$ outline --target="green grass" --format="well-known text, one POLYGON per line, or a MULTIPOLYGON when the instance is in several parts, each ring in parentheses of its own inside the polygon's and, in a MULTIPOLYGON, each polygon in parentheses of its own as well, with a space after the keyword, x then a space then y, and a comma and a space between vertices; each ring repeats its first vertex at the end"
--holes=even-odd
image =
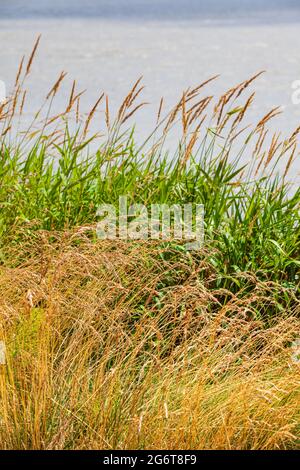
POLYGON ((299 211, 300 191, 299 187, 293 190, 283 178, 276 175, 276 164, 270 175, 254 175, 249 172, 253 149, 249 136, 254 139, 254 132, 246 135, 248 142, 243 150, 243 160, 240 152, 236 155, 237 149, 224 141, 224 136, 218 135, 209 128, 205 130, 197 149, 190 154, 187 164, 182 162, 188 145, 182 138, 174 156, 164 153, 164 147, 140 149, 134 141, 134 132, 124 132, 114 125, 102 143, 92 139, 83 140, 79 130, 72 136, 67 125, 62 120, 62 137, 60 144, 49 144, 51 137, 44 135, 43 129, 31 144, 8 143, 4 137, 2 143, 0 178, 0 228, 2 259, 5 260, 5 247, 10 241, 17 242, 24 231, 41 230, 65 230, 75 226, 95 224, 97 207, 102 203, 118 204, 119 196, 127 195, 130 202, 148 204, 156 203, 181 204, 188 202, 203 204, 205 209, 205 232, 206 246, 212 250, 211 263, 219 270, 223 286, 232 288, 232 282, 225 279, 232 274, 247 271, 255 272, 261 278, 275 279, 292 287, 297 285, 300 261, 299 211), (243 163, 249 149, 249 165, 243 163))

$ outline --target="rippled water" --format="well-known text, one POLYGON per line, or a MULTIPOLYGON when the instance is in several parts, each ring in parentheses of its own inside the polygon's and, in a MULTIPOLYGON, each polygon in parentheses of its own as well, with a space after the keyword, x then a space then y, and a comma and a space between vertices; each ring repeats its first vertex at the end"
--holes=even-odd
MULTIPOLYGON (((144 99, 150 103, 147 110, 141 111, 138 122, 141 134, 145 135, 153 125, 155 112, 161 95, 165 96, 167 105, 171 105, 186 87, 197 84, 212 75, 220 73, 221 77, 210 91, 218 93, 260 70, 266 70, 266 74, 257 82, 257 98, 251 114, 251 119, 255 120, 272 107, 282 105, 285 111, 273 126, 286 133, 300 124, 300 105, 292 105, 292 81, 300 80, 300 2, 295 0, 222 0, 90 0, 86 1, 74 0, 61 1, 55 0, 0 0, 0 78, 7 83, 12 83, 20 57, 30 49, 38 33, 42 33, 42 41, 39 55, 30 79, 31 96, 28 117, 36 109, 51 84, 61 70, 69 71, 69 85, 75 77, 80 87, 88 90, 84 104, 87 109, 104 89, 111 97, 112 106, 116 106, 128 90, 130 84, 143 74, 145 86, 144 99)), ((67 96, 63 94, 60 99, 65 102, 67 96)))

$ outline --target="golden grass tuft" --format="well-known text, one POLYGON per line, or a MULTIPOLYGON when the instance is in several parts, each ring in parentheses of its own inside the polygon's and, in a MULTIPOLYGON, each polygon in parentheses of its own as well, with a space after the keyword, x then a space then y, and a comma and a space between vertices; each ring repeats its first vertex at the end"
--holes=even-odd
POLYGON ((155 243, 91 242, 87 236, 89 226, 69 233, 43 233, 35 235, 36 239, 25 242, 17 264, 0 268, 0 330, 7 347, 7 364, 1 366, 0 384, 1 410, 0 447, 4 449, 274 449, 299 448, 299 405, 300 365, 292 359, 291 343, 300 335, 299 301, 295 300, 293 309, 270 322, 268 329, 257 313, 260 307, 271 308, 281 287, 272 282, 259 282, 252 292, 240 292, 235 295, 211 287, 215 274, 208 260, 208 252, 194 258, 189 255, 155 243), (228 295, 227 301, 220 302, 220 296, 228 295), (198 280, 202 271, 204 281, 198 280))

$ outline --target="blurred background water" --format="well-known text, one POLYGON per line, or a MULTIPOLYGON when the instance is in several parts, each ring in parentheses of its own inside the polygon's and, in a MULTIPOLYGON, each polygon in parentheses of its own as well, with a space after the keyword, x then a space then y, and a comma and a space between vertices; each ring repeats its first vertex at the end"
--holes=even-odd
POLYGON ((0 9, 2 17, 11 18, 31 18, 36 17, 53 18, 62 17, 95 18, 93 17, 120 19, 138 18, 145 19, 177 19, 189 18, 194 20, 196 16, 203 19, 226 20, 232 20, 244 17, 249 19, 249 15, 257 20, 262 19, 262 14, 269 18, 272 14, 276 19, 277 13, 293 17, 295 13, 299 13, 299 0, 5 0, 1 0, 0 9))
POLYGON ((72 79, 76 79, 80 88, 87 90, 83 105, 88 110, 102 91, 109 93, 113 109, 119 104, 133 82, 141 75, 146 86, 143 99, 151 104, 138 114, 138 126, 141 137, 145 137, 155 122, 155 113, 161 96, 165 96, 166 106, 171 106, 186 87, 195 85, 215 74, 222 75, 208 91, 218 94, 235 84, 261 70, 267 70, 255 86, 257 97, 249 117, 254 121, 274 106, 281 105, 285 113, 272 123, 273 127, 287 133, 300 124, 300 106, 292 103, 292 83, 300 78, 300 0, 64 0, 0 0, 0 79, 6 81, 8 90, 13 82, 21 55, 30 50, 37 35, 42 32, 41 46, 29 82, 31 92, 26 113, 29 120, 61 70, 68 71, 68 78, 57 106, 65 104, 72 79))

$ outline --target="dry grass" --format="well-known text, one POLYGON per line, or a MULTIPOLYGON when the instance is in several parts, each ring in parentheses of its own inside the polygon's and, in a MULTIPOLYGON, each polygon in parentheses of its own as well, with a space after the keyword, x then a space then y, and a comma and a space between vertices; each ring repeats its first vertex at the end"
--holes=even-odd
POLYGON ((239 273, 257 285, 235 294, 212 288, 216 274, 208 260, 208 253, 194 256, 152 243, 90 242, 84 229, 62 234, 42 232, 23 245, 17 266, 0 268, 0 327, 7 346, 7 366, 1 366, 0 387, 1 407, 0 448, 5 449, 177 449, 272 449, 299 448, 299 404, 300 366, 292 360, 291 342, 300 334, 299 299, 292 299, 289 310, 271 320, 267 329, 262 317, 268 308, 274 308, 278 298, 294 294, 273 282, 257 282, 253 274, 239 273))
POLYGON ((46 96, 32 123, 24 129, 27 100, 26 81, 39 45, 39 37, 28 60, 22 59, 13 90, 5 103, 0 105, 0 340, 5 340, 7 363, 0 366, 0 449, 292 449, 300 448, 299 419, 300 366, 293 355, 292 344, 300 335, 299 264, 299 187, 290 193, 289 177, 299 157, 299 127, 287 138, 269 134, 268 122, 279 114, 279 108, 274 108, 252 126, 248 126, 247 113, 255 97, 251 87, 259 74, 235 86, 218 98, 204 92, 215 76, 185 91, 172 109, 165 112, 163 99, 159 105, 156 126, 149 138, 138 147, 128 126, 144 103, 141 97, 143 87, 140 78, 133 86, 114 116, 110 110, 108 97, 103 92, 87 114, 81 113, 81 93, 74 81, 64 108, 54 115, 53 105, 66 75, 63 71, 46 96), (191 202, 204 204, 206 245, 202 252, 187 253, 177 242, 112 242, 95 240, 96 208, 103 203, 117 204, 120 196, 128 194, 130 202, 145 204, 191 202), (174 131, 179 143, 173 156, 168 155, 168 140, 174 131), (277 174, 279 163, 283 169, 280 178, 277 174), (92 136, 95 121, 99 127, 92 136), (245 153, 249 164, 243 165, 245 153))

